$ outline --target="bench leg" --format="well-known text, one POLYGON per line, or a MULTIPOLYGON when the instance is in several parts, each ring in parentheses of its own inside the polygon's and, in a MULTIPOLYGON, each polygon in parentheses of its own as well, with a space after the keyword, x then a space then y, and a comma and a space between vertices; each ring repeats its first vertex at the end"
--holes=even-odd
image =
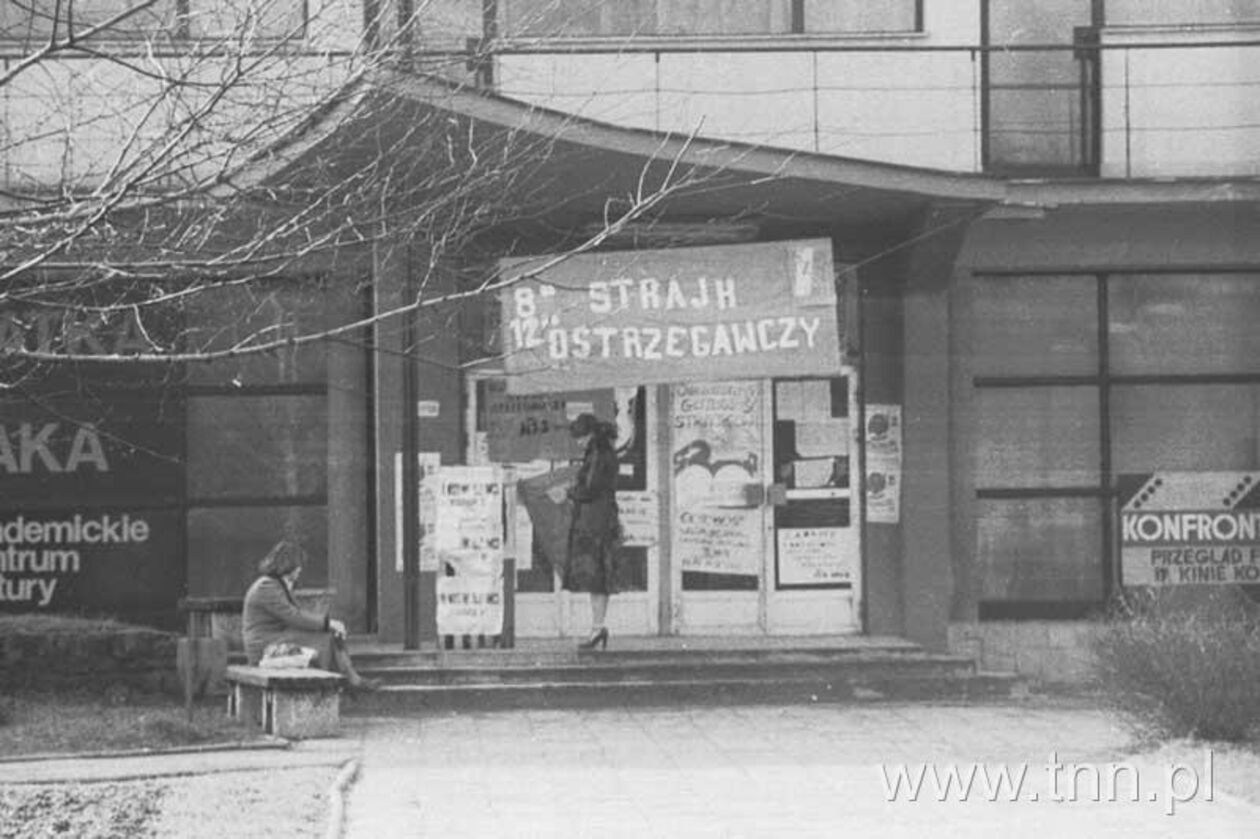
POLYGON ((252 726, 259 726, 264 724, 263 708, 264 702, 262 689, 237 683, 233 683, 228 693, 227 710, 229 717, 252 726))
POLYGON ((336 688, 323 690, 293 691, 266 690, 263 702, 264 730, 269 734, 290 739, 301 739, 338 736, 339 730, 339 709, 340 691, 336 688))

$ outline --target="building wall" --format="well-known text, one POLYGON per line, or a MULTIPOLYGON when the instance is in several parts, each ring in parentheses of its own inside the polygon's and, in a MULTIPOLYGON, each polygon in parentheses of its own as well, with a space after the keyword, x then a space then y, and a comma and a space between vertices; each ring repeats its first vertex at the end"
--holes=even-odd
MULTIPOLYGON (((362 0, 318 0, 298 5, 305 13, 305 31, 293 45, 279 46, 276 36, 293 32, 303 18, 295 14, 291 22, 260 33, 248 22, 249 4, 242 0, 215 3, 216 24, 198 38, 182 39, 161 28, 102 38, 92 44, 110 58, 76 50, 58 52, 17 73, 28 49, 22 41, 0 37, 0 74, 16 72, 0 86, 0 183, 20 190, 37 191, 61 184, 89 189, 110 174, 126 174, 125 164, 140 166, 156 161, 158 173, 169 171, 184 180, 207 177, 278 140, 356 69, 363 28, 362 0), (240 56, 240 65, 224 60, 224 54, 240 56)), ((275 0, 268 8, 290 4, 296 0, 275 0)))
POLYGON ((953 536, 958 574, 951 610, 950 646, 977 655, 987 667, 1010 668, 1052 681, 1087 678, 1090 620, 1102 613, 1109 592, 1116 591, 1109 491, 1118 473, 1176 469, 1194 471, 1248 470, 1260 467, 1260 371, 1250 326, 1260 314, 1260 248, 1251 233, 1260 217, 1254 204, 1067 208, 975 223, 954 271, 952 341, 953 536), (1018 296, 1000 304, 1002 283, 1018 296), (1097 346, 1105 337, 1107 350, 1101 363, 1097 346), (1007 346, 1005 359, 992 355, 1007 346))
POLYGON ((1103 129, 1101 174, 1106 177, 1176 177, 1221 175, 1255 175, 1260 172, 1260 157, 1254 152, 1260 143, 1260 47, 1254 44, 1260 36, 1260 25, 1231 26, 1110 28, 1102 32, 1103 45, 1126 48, 1104 50, 1101 70, 1103 129), (1217 46, 1170 49, 1143 49, 1147 45, 1162 42, 1212 44, 1217 46), (1251 42, 1237 47, 1225 46, 1230 42, 1251 42))
POLYGON ((737 38, 636 37, 633 51, 623 50, 625 38, 596 39, 595 50, 571 55, 561 49, 497 56, 494 71, 498 92, 530 103, 620 125, 875 160, 959 171, 976 171, 979 166, 979 105, 976 57, 964 50, 947 52, 894 52, 896 47, 945 47, 979 43, 979 0, 955 0, 949 3, 925 3, 923 33, 833 36, 737 38), (828 47, 862 49, 844 53, 828 47))

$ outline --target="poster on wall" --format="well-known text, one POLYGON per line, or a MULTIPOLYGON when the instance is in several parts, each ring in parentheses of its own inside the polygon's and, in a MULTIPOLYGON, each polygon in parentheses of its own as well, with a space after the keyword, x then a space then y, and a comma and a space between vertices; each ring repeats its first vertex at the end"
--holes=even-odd
POLYGON ((1231 472, 1168 472, 1120 475, 1118 481, 1122 581, 1124 585, 1166 587, 1202 585, 1260 584, 1260 471, 1235 471, 1231 472))
POLYGON ((483 466, 444 466, 427 480, 434 486, 435 532, 433 542, 440 568, 436 581, 438 603, 437 630, 440 635, 482 634, 495 635, 502 633, 502 583, 504 544, 503 483, 498 468, 483 466))
POLYGON ((762 437, 762 405, 760 383, 753 381, 733 381, 682 385, 672 388, 671 424, 672 474, 674 499, 673 550, 684 572, 750 575, 761 573, 763 514, 761 510, 762 472, 759 456, 762 437))
POLYGON ((418 460, 418 477, 420 484, 418 496, 420 545, 419 552, 419 570, 423 572, 437 572, 440 568, 436 543, 437 511, 437 477, 441 464, 439 452, 421 452, 417 454, 418 460))
POLYGON ((891 404, 867 404, 865 411, 865 489, 866 521, 872 523, 898 523, 900 518, 900 505, 902 470, 902 429, 901 406, 891 404))
POLYGON ((500 635, 503 630, 503 598, 500 578, 477 575, 458 575, 437 577, 437 608, 436 613, 437 631, 439 635, 500 635))
POLYGON ((839 374, 842 362, 838 330, 836 280, 830 240, 815 239, 780 242, 583 254, 558 261, 548 256, 500 261, 500 275, 521 277, 505 284, 500 297, 504 361, 510 393, 551 393, 570 388, 589 388, 756 377, 827 375, 839 374))
POLYGON ((852 538, 845 528, 827 527, 787 528, 781 527, 776 530, 779 587, 851 584, 855 578, 853 563, 855 559, 850 543, 852 538))

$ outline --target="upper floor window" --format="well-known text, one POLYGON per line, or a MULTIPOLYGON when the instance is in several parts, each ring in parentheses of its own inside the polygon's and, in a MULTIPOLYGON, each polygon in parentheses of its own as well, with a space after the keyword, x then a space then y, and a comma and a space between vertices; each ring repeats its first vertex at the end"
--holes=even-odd
POLYGON ((91 37, 100 40, 146 40, 154 38, 185 38, 202 39, 256 37, 277 39, 303 35, 307 3, 302 0, 6 0, 0 3, 0 39, 23 41, 46 40, 52 37, 62 40, 76 34, 81 35, 101 26, 91 37))
POLYGON ((1179 0, 1175 2, 1151 2, 1147 0, 1106 0, 1106 18, 1109 25, 1157 26, 1164 25, 1223 25, 1245 23, 1260 23, 1260 0, 1179 0))
POLYGON ((499 0, 502 32, 506 37, 550 37, 719 36, 816 34, 857 34, 883 32, 912 32, 921 29, 921 0, 596 0, 499 0))

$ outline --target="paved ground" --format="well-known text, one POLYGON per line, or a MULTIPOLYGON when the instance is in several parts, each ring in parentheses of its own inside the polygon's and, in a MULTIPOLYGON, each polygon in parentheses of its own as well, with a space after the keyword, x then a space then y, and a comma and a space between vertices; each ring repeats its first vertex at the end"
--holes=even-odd
POLYGON ((645 837, 952 836, 1255 837, 1260 810, 1209 787, 1209 765, 1106 767, 1128 753, 1129 737, 1102 713, 1076 708, 1017 704, 984 706, 905 705, 636 709, 597 711, 539 711, 446 715, 411 720, 349 719, 347 735, 362 743, 361 771, 347 802, 346 836, 353 837, 645 837), (956 782, 942 795, 930 772, 937 772, 942 783, 952 767, 967 777, 980 763, 990 775, 975 774, 965 801, 956 782), (902 786, 899 800, 890 800, 888 786, 903 763, 913 779, 926 770, 917 797, 902 786), (1003 766, 1016 779, 1027 766, 1016 801, 1010 785, 992 789, 1003 766), (1141 802, 1130 801, 1133 777, 1141 786, 1141 802))
POLYGON ((1061 702, 1031 700, 987 705, 891 704, 648 708, 436 714, 411 719, 343 717, 344 737, 295 744, 288 749, 0 763, 0 794, 56 794, 68 784, 109 785, 136 792, 155 777, 168 787, 155 835, 177 837, 321 835, 331 814, 351 839, 402 837, 795 837, 1046 836, 1095 837, 1256 837, 1260 811, 1222 790, 1240 766, 1228 754, 1215 761, 1185 745, 1129 763, 1130 737, 1102 712, 1061 702), (326 797, 357 764, 358 774, 344 801, 326 797), (1130 800, 1135 779, 1141 800, 1130 800))

